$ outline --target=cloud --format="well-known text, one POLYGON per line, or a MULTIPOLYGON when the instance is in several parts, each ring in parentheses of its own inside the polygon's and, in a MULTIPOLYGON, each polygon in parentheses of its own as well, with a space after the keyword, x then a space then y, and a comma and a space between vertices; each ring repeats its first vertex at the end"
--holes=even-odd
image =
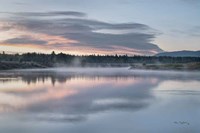
POLYGON ((40 45, 47 44, 47 41, 40 40, 31 38, 28 36, 21 36, 23 37, 9 39, 5 41, 4 41, 1 43, 8 44, 33 44, 40 45))
POLYGON ((200 35, 200 26, 193 26, 193 27, 182 29, 177 29, 171 30, 171 31, 172 34, 177 33, 175 34, 179 33, 177 34, 182 35, 188 37, 188 36, 191 37, 199 37, 200 35))
MULTIPOLYGON (((63 123, 70 122, 70 123, 77 122, 81 122, 86 120, 87 119, 83 116, 69 115, 53 114, 48 114, 48 113, 45 115, 37 117, 39 116, 37 116, 33 117, 33 120, 40 121, 56 122, 65 122, 63 123)), ((27 120, 31 120, 29 119, 24 119, 27 120)))
POLYGON ((62 16, 69 16, 82 17, 86 16, 86 14, 81 12, 73 11, 53 11, 49 12, 0 12, 3 14, 7 14, 15 16, 30 17, 47 17, 62 16))
POLYGON ((14 2, 15 5, 22 6, 28 6, 29 4, 25 2, 14 2))
POLYGON ((7 26, 2 26, 4 27, 0 27, 0 32, 5 31, 7 31, 11 29, 13 27, 7 26))
MULTIPOLYGON (((45 34, 51 36, 58 36, 65 39, 74 40, 74 42, 70 43, 63 43, 56 42, 55 44, 51 44, 51 48, 57 48, 58 45, 63 50, 75 49, 73 47, 87 50, 88 48, 95 49, 94 54, 96 50, 102 51, 111 51, 111 54, 117 54, 120 47, 124 47, 122 54, 128 53, 129 55, 140 54, 145 54, 149 55, 157 53, 163 51, 157 45, 152 43, 152 42, 156 37, 158 35, 158 31, 155 30, 147 25, 138 23, 110 23, 98 20, 89 19, 84 17, 86 15, 84 13, 71 11, 64 11, 62 12, 58 11, 53 12, 30 12, 10 13, 16 17, 8 20, 11 24, 11 27, 15 27, 17 31, 18 30, 23 30, 27 32, 31 32, 35 34, 45 34), (71 15, 79 18, 53 18, 50 16, 59 16, 64 15, 68 16, 71 15), (27 17, 31 15, 31 18, 27 17), (71 45, 71 48, 68 46, 71 45)), ((33 46, 35 44, 43 43, 35 39, 36 43, 32 40, 27 41, 26 37, 24 41, 18 38, 13 39, 5 40, 5 42, 9 42, 15 44, 22 42, 24 45, 24 42, 33 42, 33 46)))
POLYGON ((200 37, 200 26, 195 26, 191 28, 188 30, 188 33, 192 36, 200 37))

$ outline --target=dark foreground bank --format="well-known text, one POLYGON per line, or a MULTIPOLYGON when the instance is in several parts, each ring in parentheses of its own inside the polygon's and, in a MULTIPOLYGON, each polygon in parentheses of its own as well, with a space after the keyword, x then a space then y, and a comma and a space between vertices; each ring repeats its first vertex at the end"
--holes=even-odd
POLYGON ((131 64, 126 63, 122 64, 118 63, 88 63, 83 66, 79 65, 77 66, 70 65, 58 64, 54 66, 46 66, 38 63, 30 62, 0 62, 0 70, 5 70, 20 69, 24 69, 41 68, 46 68, 63 67, 130 67, 130 69, 137 69, 154 70, 181 70, 196 71, 200 71, 200 64, 199 62, 187 63, 173 63, 163 64, 159 63, 155 64, 135 63, 129 63, 131 64))
POLYGON ((32 62, 15 62, 9 61, 11 62, 7 62, 3 61, 5 62, 0 62, 0 70, 6 70, 17 69, 21 69, 36 68, 46 68, 46 66, 36 63, 32 62))
POLYGON ((193 63, 175 63, 171 64, 173 63, 169 64, 133 64, 130 69, 140 69, 155 70, 185 70, 196 71, 194 70, 199 71, 200 69, 200 63, 195 62, 193 63))

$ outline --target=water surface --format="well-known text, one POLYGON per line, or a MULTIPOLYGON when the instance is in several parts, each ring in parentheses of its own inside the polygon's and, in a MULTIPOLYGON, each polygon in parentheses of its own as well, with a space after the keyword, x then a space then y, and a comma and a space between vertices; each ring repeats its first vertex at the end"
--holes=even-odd
POLYGON ((57 69, 41 69, 4 71, 0 72, 0 132, 5 133, 38 133, 42 132, 55 133, 105 133, 153 133, 157 132, 164 133, 182 133, 186 132, 195 133, 200 133, 200 72, 194 72, 160 71, 130 70, 127 68, 74 68, 68 69, 61 68, 57 69))

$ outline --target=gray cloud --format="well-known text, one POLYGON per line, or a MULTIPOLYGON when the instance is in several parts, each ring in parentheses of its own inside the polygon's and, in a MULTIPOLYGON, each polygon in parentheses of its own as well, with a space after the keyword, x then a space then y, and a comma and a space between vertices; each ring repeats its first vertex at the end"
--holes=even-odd
MULTIPOLYGON (((147 54, 155 54, 150 51, 162 52, 162 51, 157 45, 152 43, 153 39, 157 36, 158 32, 147 25, 138 23, 111 23, 95 20, 84 18, 54 18, 48 17, 48 19, 40 19, 40 17, 49 16, 61 15, 65 15, 84 16, 84 13, 78 12, 69 11, 67 12, 42 12, 34 13, 28 12, 14 13, 14 15, 19 18, 10 21, 15 24, 17 28, 21 27, 21 29, 25 29, 37 33, 42 33, 50 35, 54 35, 78 41, 71 45, 77 46, 88 47, 100 49, 109 49, 116 50, 116 49, 120 50, 119 47, 125 47, 129 50, 129 54, 132 50, 133 54, 136 49, 138 52, 144 54, 144 52, 148 51, 147 54), (18 17, 22 15, 23 16, 34 16, 34 18, 24 17, 18 17)), ((6 40, 15 44, 21 41, 24 42, 20 39, 21 40, 17 39, 11 40, 6 40), (13 41, 16 40, 16 42, 13 41)), ((59 44, 59 48, 60 47, 65 48, 66 44, 59 44)), ((56 47, 57 44, 55 44, 55 49, 56 47)), ((27 40, 23 41, 26 42, 27 40)), ((41 42, 37 43, 38 44, 41 42)))
POLYGON ((4 31, 2 32, 10 30, 12 27, 13 26, 2 26, 4 27, 0 27, 0 32, 1 32, 4 31))
POLYGON ((14 2, 15 5, 22 6, 28 6, 29 4, 25 2, 14 2))
MULTIPOLYGON (((61 116, 57 115, 47 114, 47 116, 43 115, 45 116, 39 116, 39 117, 37 116, 33 117, 33 120, 41 121, 56 122, 69 122, 73 123, 74 122, 78 122, 85 121, 86 119, 86 117, 84 116, 80 116, 76 115, 78 116, 74 115, 75 116, 71 115, 63 115, 61 116)), ((26 119, 24 120, 30 120, 28 119, 24 118, 26 119)))
POLYGON ((150 49, 160 50, 156 45, 149 43, 149 40, 153 38, 154 38, 154 36, 149 34, 140 34, 136 33, 124 34, 117 35, 100 33, 88 33, 84 34, 76 33, 70 34, 68 33, 63 36, 74 40, 78 40, 83 43, 79 44, 79 45, 83 45, 83 44, 99 48, 101 48, 113 46, 122 46, 136 49, 143 50, 152 50, 150 49))
POLYGON ((187 37, 189 36, 190 37, 199 37, 200 35, 200 26, 193 26, 193 27, 185 29, 177 29, 171 30, 171 34, 177 33, 181 35, 183 35, 187 37))
POLYGON ((195 36, 199 37, 200 35, 200 26, 195 26, 191 28, 188 30, 188 32, 191 36, 195 36))
POLYGON ((9 39, 1 43, 8 44, 31 44, 42 45, 48 43, 46 41, 34 39, 27 36, 21 36, 23 37, 9 39))
POLYGON ((16 16, 31 17, 45 17, 60 16, 69 16, 82 17, 86 16, 86 14, 81 12, 73 11, 53 11, 49 12, 15 12, 17 13, 13 12, 2 12, 0 13, 7 14, 8 14, 16 16))

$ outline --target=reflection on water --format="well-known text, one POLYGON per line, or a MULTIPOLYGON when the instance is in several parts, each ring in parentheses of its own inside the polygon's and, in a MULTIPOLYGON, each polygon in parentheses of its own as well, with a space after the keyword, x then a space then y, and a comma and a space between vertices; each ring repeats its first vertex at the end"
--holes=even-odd
POLYGON ((0 132, 18 132, 22 133, 29 132, 74 132, 97 132, 120 133, 125 131, 129 133, 138 132, 184 132, 200 132, 199 126, 200 122, 197 118, 200 117, 200 73, 196 72, 150 71, 129 70, 126 68, 117 68, 111 69, 107 68, 101 69, 58 69, 9 71, 1 72, 0 77, 0 132), (176 123, 190 123, 186 124, 174 124, 176 123))

